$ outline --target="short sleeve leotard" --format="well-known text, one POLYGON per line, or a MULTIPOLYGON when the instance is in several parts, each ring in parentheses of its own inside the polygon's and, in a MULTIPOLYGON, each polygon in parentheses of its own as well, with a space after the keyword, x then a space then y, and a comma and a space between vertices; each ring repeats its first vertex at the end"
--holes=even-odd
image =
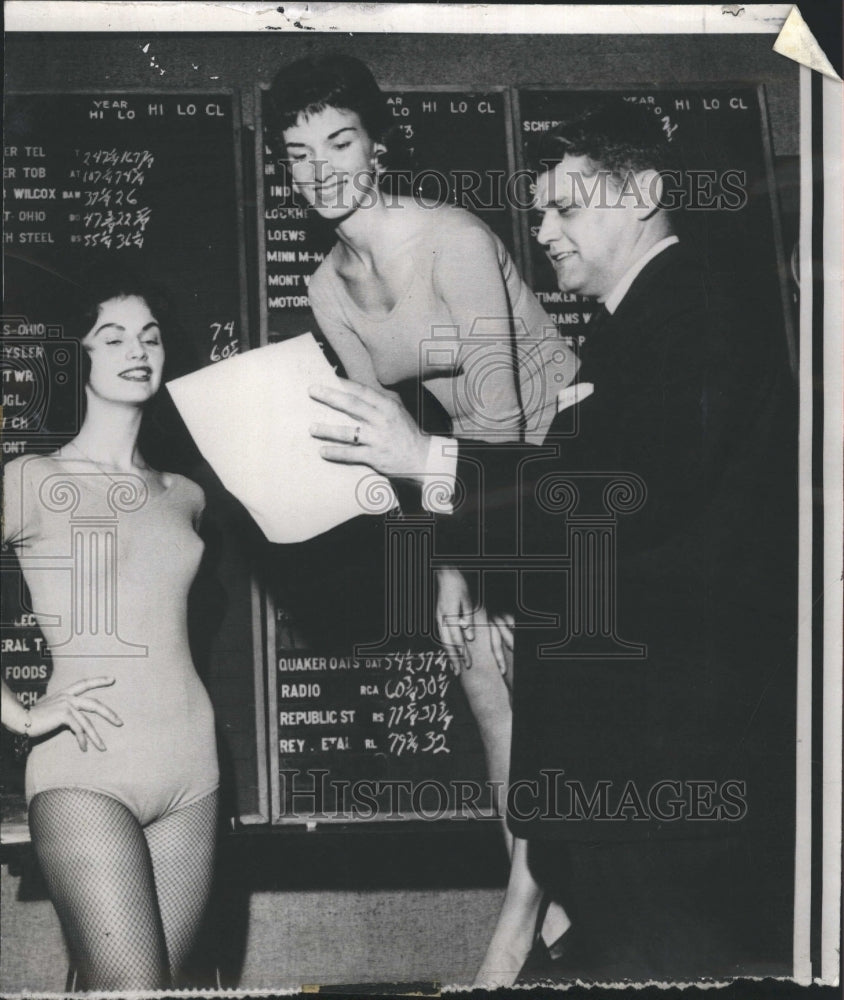
POLYGON ((451 416, 455 436, 499 440, 499 434, 486 435, 470 411, 473 400, 480 399, 494 429, 495 417, 509 418, 501 409, 508 404, 486 391, 485 376, 497 365, 512 364, 519 394, 527 441, 541 443, 556 412, 557 393, 573 379, 580 361, 521 277, 504 244, 475 215, 453 206, 437 206, 426 211, 427 218, 412 249, 414 260, 413 276, 391 310, 384 315, 374 316, 355 304, 337 270, 338 252, 336 245, 312 278, 309 287, 310 304, 321 330, 343 358, 340 346, 351 334, 367 348, 379 385, 390 386, 419 377, 451 416), (499 270, 491 279, 478 274, 478 280, 500 280, 505 287, 509 311, 510 345, 483 339, 489 329, 489 317, 479 316, 470 331, 456 328, 448 306, 436 292, 434 274, 444 247, 459 248, 468 235, 476 239, 482 234, 494 245, 499 270), (461 350, 484 343, 482 363, 468 377, 460 366, 461 350), (463 392, 455 392, 454 380, 470 379, 463 392))
POLYGON ((120 728, 91 716, 107 748, 101 752, 91 745, 85 753, 67 728, 34 744, 25 771, 27 802, 40 791, 60 787, 82 787, 115 797, 126 805, 144 825, 215 790, 219 781, 212 705, 194 667, 188 643, 187 600, 204 548, 196 529, 205 502, 201 487, 181 476, 169 474, 155 493, 138 475, 95 471, 91 464, 34 455, 10 462, 4 471, 4 544, 13 548, 21 563, 39 625, 51 650, 53 670, 46 692, 58 691, 79 680, 99 676, 114 676, 115 684, 88 692, 113 709, 124 722, 120 728))

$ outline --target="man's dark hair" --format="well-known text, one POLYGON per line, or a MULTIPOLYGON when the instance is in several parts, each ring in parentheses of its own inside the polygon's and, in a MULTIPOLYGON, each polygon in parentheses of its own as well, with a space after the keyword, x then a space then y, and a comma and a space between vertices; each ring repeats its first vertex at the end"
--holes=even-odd
POLYGON ((276 75, 268 92, 268 125, 273 133, 278 134, 295 124, 300 115, 310 116, 330 107, 357 113, 363 126, 372 139, 381 141, 387 128, 388 121, 386 100, 369 68, 357 58, 339 53, 305 57, 282 68, 276 75))
POLYGON ((661 171, 677 168, 676 158, 659 119, 651 109, 627 102, 620 98, 590 108, 563 122, 544 135, 532 153, 531 160, 537 170, 543 171, 551 169, 562 161, 565 156, 586 156, 593 161, 597 169, 609 170, 617 179, 623 179, 628 173, 650 169, 661 171))

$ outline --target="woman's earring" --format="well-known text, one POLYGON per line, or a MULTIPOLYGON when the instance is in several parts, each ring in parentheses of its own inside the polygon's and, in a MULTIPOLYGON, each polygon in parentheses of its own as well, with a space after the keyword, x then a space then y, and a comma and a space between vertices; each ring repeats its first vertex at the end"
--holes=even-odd
POLYGON ((379 176, 384 173, 385 167, 381 161, 381 157, 386 151, 386 147, 380 145, 375 147, 371 162, 376 175, 379 176))

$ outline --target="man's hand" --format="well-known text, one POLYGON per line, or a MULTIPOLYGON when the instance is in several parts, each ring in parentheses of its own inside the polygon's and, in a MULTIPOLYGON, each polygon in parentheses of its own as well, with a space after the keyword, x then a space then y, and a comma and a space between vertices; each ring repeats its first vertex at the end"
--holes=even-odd
POLYGON ((364 464, 389 478, 402 478, 424 483, 430 439, 422 433, 396 394, 387 390, 377 389, 344 379, 342 389, 319 385, 310 387, 309 396, 350 417, 356 426, 315 424, 310 427, 312 437, 333 443, 322 446, 319 453, 325 460, 347 464, 364 464))

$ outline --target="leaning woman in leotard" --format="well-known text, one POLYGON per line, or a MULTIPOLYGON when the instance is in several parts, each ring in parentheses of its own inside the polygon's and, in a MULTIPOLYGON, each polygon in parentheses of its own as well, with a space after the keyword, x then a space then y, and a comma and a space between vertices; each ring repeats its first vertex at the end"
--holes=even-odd
POLYGON ((86 414, 79 434, 54 454, 17 459, 5 466, 3 541, 17 553, 39 623, 51 649, 53 670, 45 695, 27 710, 3 683, 2 716, 6 728, 33 741, 25 772, 32 842, 52 900, 60 918, 81 988, 101 990, 148 990, 172 987, 198 933, 211 888, 216 832, 218 770, 212 706, 192 662, 187 635, 187 600, 204 548, 196 530, 205 505, 201 488, 183 476, 151 470, 137 449, 143 406, 154 396, 162 379, 164 314, 154 294, 133 280, 120 280, 94 292, 78 329, 86 372, 86 414))
MULTIPOLYGON (((271 125, 284 142, 294 187, 313 209, 335 226, 337 242, 309 283, 310 303, 319 326, 340 359, 349 378, 366 385, 391 387, 419 378, 449 414, 455 436, 490 441, 519 441, 526 426, 528 440, 541 442, 556 411, 556 392, 573 377, 578 363, 523 280, 503 244, 480 219, 457 207, 425 203, 413 197, 385 196, 377 183, 387 124, 385 99, 367 66, 352 57, 333 55, 298 61, 278 72, 270 91, 271 125)), ((484 609, 474 609, 466 582, 457 570, 438 571, 437 617, 443 639, 471 668, 460 671, 462 683, 481 735, 490 779, 506 786, 509 768, 511 714, 507 688, 494 660, 484 609)), ((542 896, 528 870, 523 843, 511 844, 513 861, 510 885, 499 923, 477 981, 511 984, 530 949, 542 896)), ((545 918, 543 937, 552 943, 569 927, 566 915, 554 905, 545 918)))

